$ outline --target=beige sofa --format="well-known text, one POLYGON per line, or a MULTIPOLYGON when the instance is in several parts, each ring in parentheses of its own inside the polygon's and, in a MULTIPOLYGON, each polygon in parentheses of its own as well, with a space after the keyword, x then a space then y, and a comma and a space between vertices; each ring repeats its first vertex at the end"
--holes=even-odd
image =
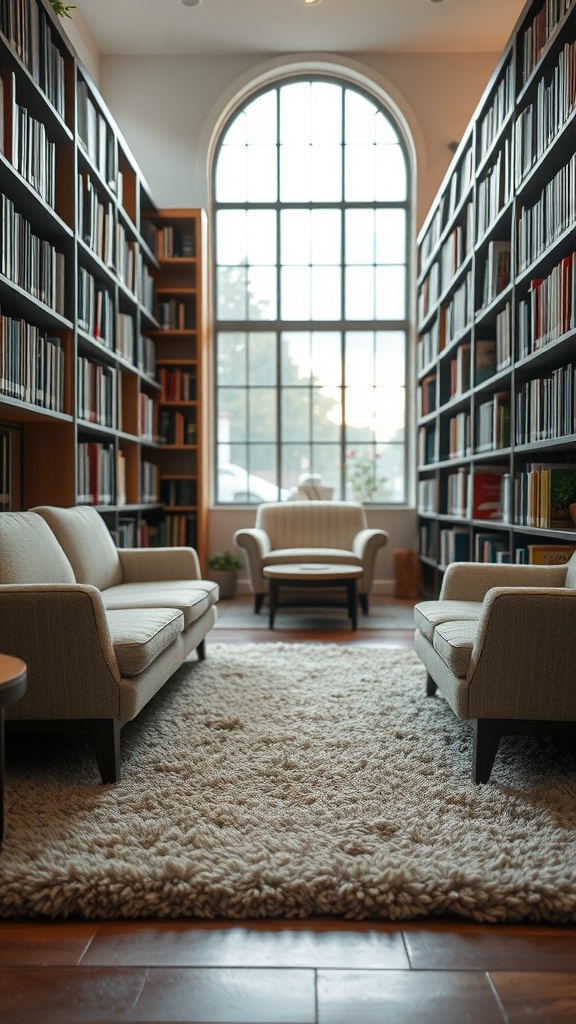
POLYGON ((514 734, 576 736, 576 554, 567 565, 552 566, 470 563, 453 563, 446 569, 439 599, 415 605, 415 648, 427 669, 427 696, 433 696, 438 688, 458 717, 471 723, 473 730, 473 780, 478 783, 489 779, 502 735, 514 734))
POLYGON ((93 508, 81 506, 73 508, 39 507, 26 512, 0 513, 0 651, 23 658, 28 668, 27 695, 7 710, 8 728, 14 731, 42 731, 80 733, 89 739, 104 783, 120 780, 120 730, 125 721, 132 720, 194 650, 200 660, 205 656, 205 636, 216 620, 217 585, 201 578, 197 554, 192 548, 117 549, 101 516, 93 508))
POLYGON ((255 596, 255 612, 259 612, 268 590, 268 581, 262 574, 263 567, 275 564, 300 563, 323 563, 361 566, 363 570, 357 588, 362 611, 368 613, 368 597, 373 581, 375 562, 378 551, 387 543, 388 535, 384 530, 368 528, 364 506, 357 502, 303 500, 261 504, 257 509, 255 527, 237 530, 234 536, 235 543, 246 551, 250 585, 255 596))

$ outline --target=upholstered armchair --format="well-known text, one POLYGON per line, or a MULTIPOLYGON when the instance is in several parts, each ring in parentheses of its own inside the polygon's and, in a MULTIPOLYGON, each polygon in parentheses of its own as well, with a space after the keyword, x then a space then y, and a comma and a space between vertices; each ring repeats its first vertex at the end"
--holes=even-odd
POLYGON ((470 563, 454 563, 448 566, 438 600, 420 602, 415 607, 415 648, 427 670, 426 694, 431 697, 439 690, 457 716, 471 724, 473 731, 473 780, 478 783, 489 780, 502 736, 513 734, 576 736, 576 554, 567 565, 552 566, 470 563))
POLYGON ((306 500, 261 504, 257 509, 255 527, 237 530, 234 536, 235 543, 246 551, 250 584, 255 597, 254 610, 258 614, 268 590, 268 580, 263 576, 262 569, 272 564, 307 563, 354 565, 363 569, 357 588, 361 608, 366 615, 369 609, 368 600, 373 581, 376 554, 387 543, 388 535, 384 530, 367 528, 365 509, 360 503, 337 501, 312 501, 306 500))

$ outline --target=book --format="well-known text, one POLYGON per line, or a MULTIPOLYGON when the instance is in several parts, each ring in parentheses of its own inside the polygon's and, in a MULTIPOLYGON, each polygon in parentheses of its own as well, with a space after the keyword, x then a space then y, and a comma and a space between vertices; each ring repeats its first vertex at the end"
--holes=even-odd
POLYGON ((527 549, 528 555, 528 563, 534 565, 557 565, 566 564, 570 559, 576 550, 576 545, 554 545, 528 545, 527 549))
POLYGON ((474 470, 472 488, 472 519, 488 519, 501 521, 502 516, 502 472, 496 472, 480 470, 474 470))

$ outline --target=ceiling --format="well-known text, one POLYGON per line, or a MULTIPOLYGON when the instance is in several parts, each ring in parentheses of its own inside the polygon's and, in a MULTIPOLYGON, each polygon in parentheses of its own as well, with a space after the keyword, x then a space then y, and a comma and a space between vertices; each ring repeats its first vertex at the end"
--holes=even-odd
POLYGON ((322 0, 314 6, 307 6, 300 0, 202 0, 198 6, 184 6, 180 0, 76 0, 72 16, 84 22, 101 54, 213 55, 299 53, 498 52, 502 50, 524 5, 523 0, 373 0, 322 0))

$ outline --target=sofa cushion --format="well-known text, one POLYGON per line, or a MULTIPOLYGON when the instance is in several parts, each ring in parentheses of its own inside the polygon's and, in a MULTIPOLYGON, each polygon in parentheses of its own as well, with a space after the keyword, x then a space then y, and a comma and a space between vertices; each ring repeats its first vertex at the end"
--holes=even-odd
POLYGON ((482 608, 482 602, 477 602, 453 600, 432 600, 418 603, 414 608, 414 617, 417 628, 432 642, 436 627, 440 624, 451 620, 478 622, 482 608))
POLYGON ((203 589, 192 589, 182 582, 179 587, 169 587, 163 583, 149 582, 150 583, 122 584, 109 588, 102 592, 102 600, 107 611, 128 608, 159 608, 176 609, 183 614, 185 628, 201 617, 216 600, 203 589))
POLYGON ((89 506, 80 506, 72 508, 61 508, 53 506, 40 506, 33 510, 45 519, 68 557, 74 571, 76 582, 93 585, 101 590, 122 582, 122 572, 116 546, 103 519, 95 509, 89 506))
POLYGON ((447 621, 437 624, 434 631, 433 642, 434 649, 452 673, 459 678, 464 678, 467 673, 478 626, 478 622, 469 620, 465 621, 447 621))
POLYGON ((72 584, 76 582, 71 564, 56 538, 42 517, 33 512, 0 512, 0 584, 72 584))
POLYGON ((108 611, 107 616, 111 638, 121 674, 125 677, 137 676, 153 663, 157 657, 177 639, 184 627, 183 614, 175 609, 152 608, 125 609, 108 611))
POLYGON ((363 560, 351 552, 336 548, 306 547, 296 547, 271 550, 267 555, 263 556, 261 562, 262 566, 275 564, 320 563, 341 564, 361 566, 363 560))

